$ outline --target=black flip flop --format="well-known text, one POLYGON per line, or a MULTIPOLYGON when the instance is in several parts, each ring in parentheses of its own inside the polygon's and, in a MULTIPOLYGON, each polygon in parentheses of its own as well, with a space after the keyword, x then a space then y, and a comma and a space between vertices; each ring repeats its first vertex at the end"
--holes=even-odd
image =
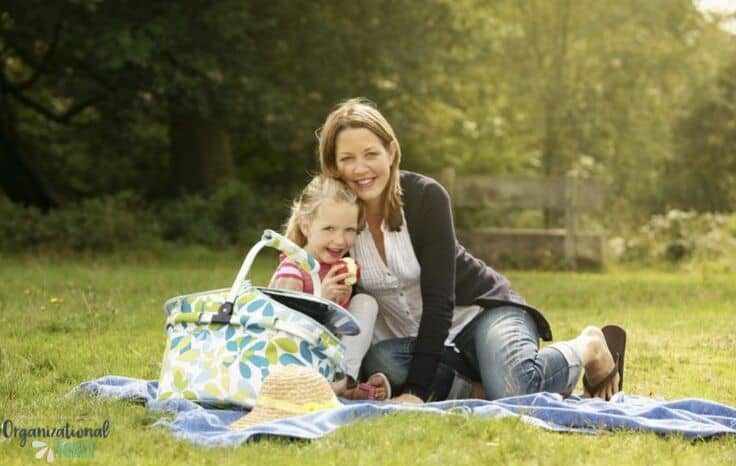
POLYGON ((601 329, 606 341, 608 347, 617 363, 618 371, 620 379, 618 389, 620 391, 623 389, 625 353, 627 336, 624 329, 615 325, 607 325, 601 329))
POLYGON ((618 391, 621 391, 623 387, 624 361, 626 342, 626 333, 621 327, 613 325, 607 325, 601 329, 606 341, 607 346, 613 357, 614 361, 614 367, 611 372, 607 374, 605 378, 592 387, 585 376, 583 376, 583 384, 586 391, 591 395, 598 392, 604 387, 615 377, 617 372, 619 375, 619 380, 618 391))

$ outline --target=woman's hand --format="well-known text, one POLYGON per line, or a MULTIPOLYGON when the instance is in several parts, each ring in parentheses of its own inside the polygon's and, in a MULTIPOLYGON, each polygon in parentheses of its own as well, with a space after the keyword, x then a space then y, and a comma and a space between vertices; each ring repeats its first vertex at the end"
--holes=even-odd
POLYGON ((351 288, 349 285, 345 285, 344 281, 350 274, 348 271, 340 272, 345 270, 344 266, 338 262, 332 266, 322 281, 322 297, 337 303, 341 302, 350 292, 351 288))

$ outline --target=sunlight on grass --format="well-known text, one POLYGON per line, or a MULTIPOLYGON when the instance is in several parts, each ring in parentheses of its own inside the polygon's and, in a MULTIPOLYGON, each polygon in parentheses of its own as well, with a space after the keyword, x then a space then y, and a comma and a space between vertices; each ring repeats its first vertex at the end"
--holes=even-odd
MULTIPOLYGON (((175 440, 166 429, 150 427, 163 415, 148 412, 140 405, 81 397, 67 398, 63 395, 80 382, 109 374, 156 380, 164 344, 162 303, 177 294, 229 286, 241 261, 235 255, 194 253, 191 261, 175 258, 54 259, 30 257, 0 260, 0 413, 19 425, 53 425, 67 422, 88 426, 110 420, 111 436, 98 444, 95 458, 103 463, 136 464, 161 464, 163 451, 169 464, 216 464, 226 455, 228 462, 254 464, 366 464, 616 464, 733 464, 736 460, 736 440, 734 436, 695 444, 675 437, 664 439, 649 434, 565 435, 546 432, 515 419, 485 420, 458 415, 436 416, 413 414, 392 415, 356 423, 315 442, 267 440, 215 452, 175 440)), ((574 337, 586 324, 620 323, 629 333, 625 381, 625 392, 669 399, 698 397, 736 406, 736 365, 732 364, 736 341, 736 273, 663 272, 620 270, 603 274, 517 272, 509 273, 516 290, 547 313, 557 340, 574 337)), ((33 452, 3 438, 0 449, 3 464, 26 464, 33 452)), ((255 265, 254 282, 265 283, 275 263, 268 255, 255 265)))

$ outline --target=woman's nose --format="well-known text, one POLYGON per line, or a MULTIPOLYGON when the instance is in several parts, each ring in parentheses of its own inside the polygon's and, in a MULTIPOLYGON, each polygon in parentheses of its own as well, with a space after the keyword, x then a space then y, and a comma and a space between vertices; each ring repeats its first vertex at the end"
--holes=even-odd
POLYGON ((353 169, 355 174, 358 175, 367 173, 368 169, 367 165, 365 164, 363 160, 359 158, 354 165, 353 169))

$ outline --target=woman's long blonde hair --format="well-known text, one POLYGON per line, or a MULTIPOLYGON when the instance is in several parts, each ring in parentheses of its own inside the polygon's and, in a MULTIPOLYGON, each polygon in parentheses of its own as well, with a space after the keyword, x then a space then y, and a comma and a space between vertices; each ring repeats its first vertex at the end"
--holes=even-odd
POLYGON ((291 214, 285 228, 285 236, 299 246, 304 247, 307 243, 307 239, 300 227, 300 223, 305 222, 309 223, 315 218, 319 208, 325 201, 329 200, 356 205, 358 209, 358 228, 361 229, 365 223, 365 210, 363 205, 358 199, 357 194, 341 181, 324 175, 316 175, 309 183, 293 203, 291 209, 291 214))
POLYGON ((353 98, 338 104, 328 116, 324 124, 317 132, 319 143, 319 158, 322 173, 335 178, 339 178, 336 157, 336 140, 340 131, 349 128, 364 128, 369 130, 379 138, 388 152, 393 144, 396 152, 391 167, 385 195, 383 210, 383 217, 392 231, 399 231, 402 224, 402 194, 399 176, 399 165, 401 157, 400 145, 392 127, 371 101, 364 98, 353 98))

